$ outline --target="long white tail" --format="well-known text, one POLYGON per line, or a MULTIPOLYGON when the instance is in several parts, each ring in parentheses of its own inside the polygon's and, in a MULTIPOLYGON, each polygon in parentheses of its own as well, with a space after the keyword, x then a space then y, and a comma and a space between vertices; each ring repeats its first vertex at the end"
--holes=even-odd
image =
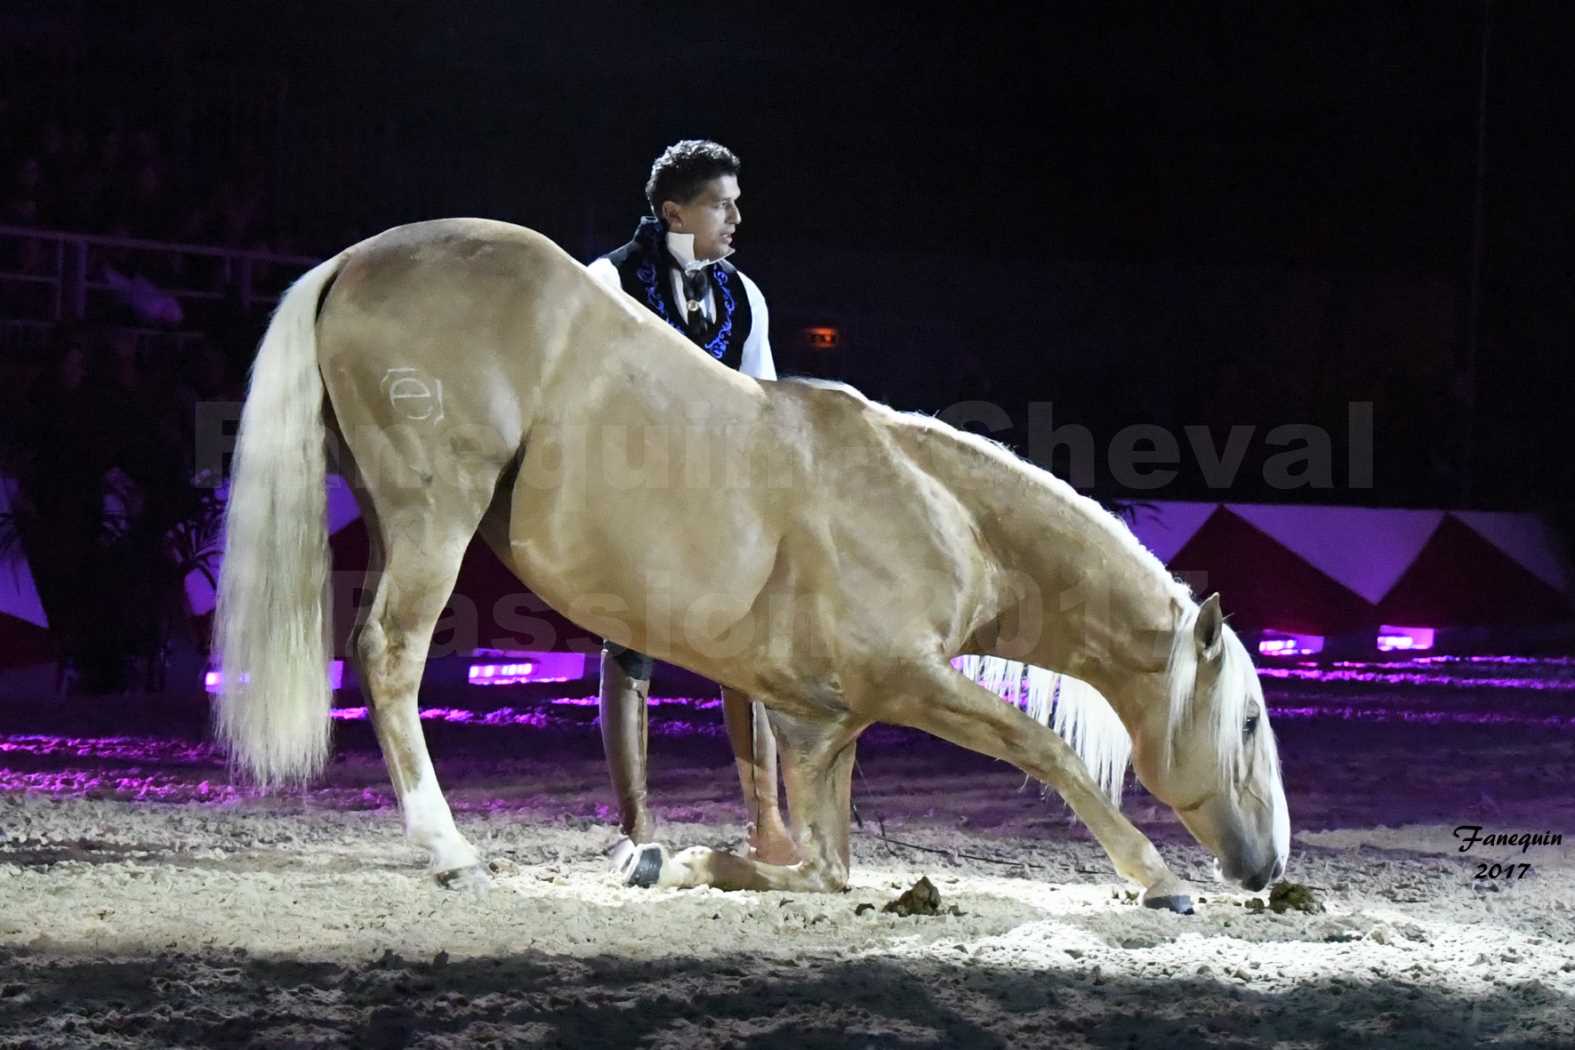
POLYGON ((218 738, 229 753, 232 768, 264 786, 306 782, 321 770, 328 756, 331 697, 327 674, 331 642, 327 582, 330 562, 326 525, 324 392, 317 359, 316 316, 322 290, 343 264, 343 254, 314 267, 291 286, 276 308, 253 365, 235 447, 225 519, 225 545, 214 620, 214 649, 221 654, 221 683, 216 720, 218 738))

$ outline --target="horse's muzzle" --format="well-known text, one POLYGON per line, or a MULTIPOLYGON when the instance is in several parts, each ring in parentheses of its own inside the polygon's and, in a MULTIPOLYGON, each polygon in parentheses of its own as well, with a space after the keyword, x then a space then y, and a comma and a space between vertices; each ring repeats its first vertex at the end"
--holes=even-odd
POLYGON ((1244 877, 1237 871, 1222 864, 1220 860, 1215 860, 1215 877, 1225 881, 1237 882, 1250 892, 1257 893, 1279 878, 1285 870, 1285 862, 1279 858, 1274 858, 1261 869, 1244 877))

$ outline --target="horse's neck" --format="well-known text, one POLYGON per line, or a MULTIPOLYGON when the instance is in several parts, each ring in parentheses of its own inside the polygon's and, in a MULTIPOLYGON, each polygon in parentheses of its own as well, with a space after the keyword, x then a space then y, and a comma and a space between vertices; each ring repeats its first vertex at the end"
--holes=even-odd
POLYGON ((988 543, 1000 559, 1009 587, 1002 611, 1009 624, 1001 633, 1001 655, 1070 674, 1094 686, 1114 703, 1128 700, 1136 676, 1161 672, 1166 664, 1175 618, 1170 598, 1175 588, 1162 568, 1122 534, 1106 512, 1059 480, 958 440, 955 457, 972 478, 988 477, 988 483, 972 482, 964 492, 971 494, 988 543))

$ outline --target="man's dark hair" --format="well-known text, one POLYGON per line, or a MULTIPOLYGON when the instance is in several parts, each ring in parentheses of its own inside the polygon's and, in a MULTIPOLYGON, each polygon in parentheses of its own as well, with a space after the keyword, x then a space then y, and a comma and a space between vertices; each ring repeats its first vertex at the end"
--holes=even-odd
POLYGON ((645 193, 653 215, 661 218, 661 203, 669 200, 685 205, 698 195, 705 183, 725 175, 737 176, 741 166, 738 156, 716 142, 705 140, 683 140, 668 147, 654 162, 645 187, 645 193))

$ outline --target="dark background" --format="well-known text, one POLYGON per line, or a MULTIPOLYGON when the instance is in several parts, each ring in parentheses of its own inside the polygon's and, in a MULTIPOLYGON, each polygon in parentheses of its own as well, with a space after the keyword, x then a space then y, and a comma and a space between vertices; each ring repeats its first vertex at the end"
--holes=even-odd
POLYGON ((1180 477, 1149 497, 1540 509, 1566 515, 1572 481, 1564 406, 1570 325, 1569 96, 1561 75, 1565 21, 1560 3, 1043 4, 937 8, 879 5, 793 16, 754 6, 492 3, 461 4, 6 4, 3 24, 8 166, 29 153, 48 121, 82 132, 90 156, 108 129, 154 133, 169 207, 115 222, 89 212, 57 224, 224 243, 223 223, 185 210, 232 183, 261 202, 258 220, 235 243, 318 256, 397 223, 453 214, 489 215, 537 227, 584 260, 624 242, 644 205, 641 189, 651 158, 678 137, 715 137, 743 156, 744 219, 737 260, 767 291, 780 368, 846 379, 899 407, 937 411, 970 398, 999 403, 1013 424, 994 436, 1065 469, 1027 430, 1027 404, 1051 401, 1055 423, 1082 422, 1096 435, 1096 494, 1123 495, 1103 459, 1112 436, 1127 423, 1208 424, 1217 445, 1233 423, 1258 427, 1244 469, 1227 490, 1209 489, 1184 438, 1180 477), (1310 421, 1333 437, 1334 488, 1270 486, 1262 476, 1266 428, 1310 421), (1353 489, 1344 470, 1348 404, 1374 402, 1375 486, 1353 489), (842 348, 812 352, 797 337, 805 324, 836 324, 842 348), (1473 262, 1480 261, 1480 315, 1472 315, 1473 262), (1480 170, 1481 224, 1473 237, 1480 170))

